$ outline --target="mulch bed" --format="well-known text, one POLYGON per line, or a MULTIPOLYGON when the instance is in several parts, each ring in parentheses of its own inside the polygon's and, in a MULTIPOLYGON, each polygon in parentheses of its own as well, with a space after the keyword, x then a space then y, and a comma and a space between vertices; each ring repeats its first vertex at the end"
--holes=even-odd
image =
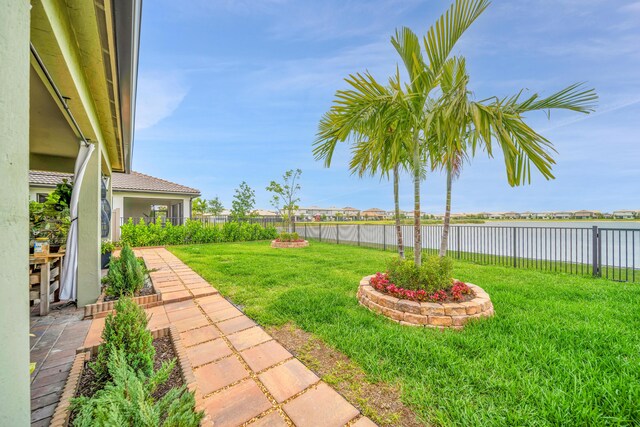
MULTIPOLYGON (((169 390, 175 387, 181 387, 184 383, 180 373, 180 369, 177 365, 177 356, 174 350, 170 336, 159 338, 153 340, 153 345, 156 351, 154 362, 154 369, 157 370, 161 367, 162 363, 171 361, 172 359, 176 359, 176 364, 167 382, 159 387, 153 395, 154 399, 158 399, 165 395, 169 390)), ((79 387, 75 397, 84 396, 91 397, 104 385, 95 382, 95 373, 92 369, 89 363, 84 369, 79 383, 79 387)), ((91 362, 95 361, 96 356, 91 358, 91 362)), ((73 424, 70 421, 69 425, 73 424)))
POLYGON ((413 411, 406 406, 401 400, 401 391, 399 387, 388 383, 373 383, 368 380, 365 372, 345 355, 324 343, 321 339, 292 325, 288 324, 280 327, 269 328, 267 332, 325 381, 331 385, 353 405, 360 409, 363 414, 371 419, 381 427, 393 427, 397 426, 418 427, 423 426, 413 411))
MULTIPOLYGON (((150 280, 146 279, 145 282, 145 286, 139 291, 135 293, 135 297, 152 295, 156 293, 152 285, 150 280)), ((105 302, 114 301, 120 299, 116 296, 111 296, 105 295, 104 299, 102 300, 105 302)), ((103 286, 103 290, 104 292, 104 288, 103 286)))

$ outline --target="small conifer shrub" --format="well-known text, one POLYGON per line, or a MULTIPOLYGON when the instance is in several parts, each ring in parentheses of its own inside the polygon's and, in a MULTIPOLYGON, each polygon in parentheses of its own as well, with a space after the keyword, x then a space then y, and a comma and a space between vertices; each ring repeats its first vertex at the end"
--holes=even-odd
POLYGON ((92 368, 101 382, 109 379, 108 362, 112 353, 116 351, 122 351, 126 360, 135 372, 139 372, 145 375, 150 375, 153 371, 153 362, 155 354, 152 335, 147 329, 147 320, 144 310, 127 297, 123 297, 116 302, 115 307, 116 314, 108 314, 102 335, 103 343, 99 348, 96 361, 92 363, 92 368))
POLYGON ((205 414, 196 411, 194 394, 183 387, 170 389, 160 400, 153 399, 153 394, 159 386, 166 382, 175 366, 175 360, 165 364, 157 371, 147 375, 132 368, 127 354, 120 349, 110 352, 107 364, 109 375, 113 379, 91 397, 79 397, 72 400, 71 410, 75 412, 73 426, 82 427, 132 426, 139 427, 197 427, 205 414))

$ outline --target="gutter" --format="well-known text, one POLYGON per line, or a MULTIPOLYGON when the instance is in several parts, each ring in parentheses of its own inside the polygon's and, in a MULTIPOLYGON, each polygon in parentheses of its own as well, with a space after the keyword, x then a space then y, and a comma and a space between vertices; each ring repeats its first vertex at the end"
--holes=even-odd
POLYGON ((120 107, 120 114, 123 128, 124 168, 125 173, 131 173, 135 125, 135 112, 137 88, 139 55, 142 5, 142 0, 112 0, 113 11, 114 31, 116 47, 116 61, 118 74, 120 107))

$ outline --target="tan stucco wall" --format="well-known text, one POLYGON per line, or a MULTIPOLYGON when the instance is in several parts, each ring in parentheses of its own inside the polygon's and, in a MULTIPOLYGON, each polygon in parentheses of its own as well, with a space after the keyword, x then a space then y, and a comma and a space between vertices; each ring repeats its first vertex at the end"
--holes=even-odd
POLYGON ((2 241, 0 245, 0 259, 2 263, 0 309, 0 426, 27 426, 30 422, 29 341, 28 280, 28 181, 29 159, 29 66, 30 6, 27 0, 0 0, 0 175, 1 188, 0 195, 0 234, 2 241))

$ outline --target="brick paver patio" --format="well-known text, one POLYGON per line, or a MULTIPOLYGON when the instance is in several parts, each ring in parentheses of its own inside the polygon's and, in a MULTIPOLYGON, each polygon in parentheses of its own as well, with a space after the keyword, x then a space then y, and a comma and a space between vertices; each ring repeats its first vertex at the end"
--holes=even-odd
POLYGON ((58 310, 59 306, 54 304, 49 315, 40 317, 37 308, 32 311, 30 332, 35 336, 31 336, 30 361, 36 363, 36 368, 31 376, 31 423, 32 427, 48 426, 52 415, 59 400, 78 347, 81 347, 89 326, 90 322, 82 321, 83 311, 74 307, 58 310))
MULTIPOLYGON (((354 426, 363 427, 375 425, 331 387, 322 381, 259 326, 224 298, 202 278, 164 248, 150 248, 136 251, 145 261, 148 268, 156 270, 151 274, 154 286, 162 292, 164 305, 146 310, 150 317, 149 326, 151 330, 173 325, 179 330, 196 378, 199 404, 206 412, 204 424, 218 427, 247 425, 254 426, 354 426)), ((104 323, 103 319, 93 319, 84 343, 85 347, 99 344, 104 323)))

